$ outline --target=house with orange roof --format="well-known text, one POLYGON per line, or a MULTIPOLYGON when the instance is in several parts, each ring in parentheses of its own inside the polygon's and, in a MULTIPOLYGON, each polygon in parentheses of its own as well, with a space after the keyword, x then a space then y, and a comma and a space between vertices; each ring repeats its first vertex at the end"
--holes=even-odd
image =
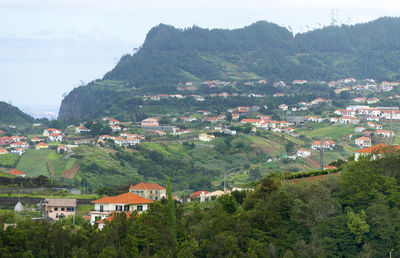
POLYGON ((368 137, 360 137, 356 139, 355 140, 355 144, 362 148, 370 147, 372 146, 371 141, 372 140, 368 137))
POLYGON ((99 135, 99 140, 103 140, 101 141, 108 140, 114 140, 114 136, 106 135, 101 135, 100 137, 99 135))
POLYGON ((91 217, 90 221, 92 225, 95 223, 96 219, 104 219, 111 215, 112 213, 117 212, 128 212, 137 211, 139 214, 147 210, 148 210, 150 204, 154 202, 154 201, 145 198, 131 192, 120 194, 120 195, 108 197, 104 197, 91 202, 95 204, 95 210, 90 212, 91 217))
POLYGON ((87 128, 83 126, 78 126, 75 128, 75 132, 80 134, 86 132, 90 132, 90 129, 87 128))
POLYGON ((12 155, 13 154, 16 154, 20 156, 24 153, 25 153, 25 149, 23 148, 15 148, 11 150, 12 155))
POLYGON ((366 148, 354 151, 356 161, 361 157, 371 155, 371 158, 374 159, 382 157, 384 154, 388 154, 392 152, 399 152, 400 150, 400 146, 398 145, 390 145, 384 144, 380 143, 382 144, 377 144, 373 146, 366 148))
MULTIPOLYGON (((96 222, 98 229, 102 230, 106 224, 107 223, 109 223, 120 213, 114 212, 112 214, 104 219, 97 220, 96 222)), ((125 212, 126 219, 129 219, 131 217, 132 213, 133 212, 125 212)), ((90 217, 89 215, 89 219, 90 221, 90 217)))
POLYGON ((166 189, 163 187, 155 183, 146 183, 142 182, 133 186, 131 185, 129 189, 129 192, 131 192, 145 198, 152 200, 161 200, 161 199, 166 197, 166 189))
POLYGON ((306 158, 311 156, 311 151, 309 150, 304 149, 301 149, 297 150, 297 151, 296 155, 303 158, 306 158))
POLYGON ((26 177, 26 174, 24 172, 14 169, 12 171, 8 172, 8 174, 21 177, 26 177))
POLYGON ((27 149, 29 147, 29 143, 23 142, 13 142, 15 143, 11 143, 10 146, 12 148, 18 148, 27 149))
POLYGON ((336 167, 331 165, 327 165, 323 167, 323 171, 324 170, 336 169, 336 167))
POLYGON ((7 149, 1 148, 0 149, 0 155, 3 154, 8 154, 8 153, 7 149))
POLYGON ((6 131, 0 130, 0 134, 4 134, 5 132, 6 131))
POLYGON ((5 145, 11 143, 12 143, 12 139, 11 138, 7 136, 2 136, 4 137, 0 137, 0 145, 5 145))
POLYGON ((57 147, 57 153, 61 154, 66 152, 67 150, 67 148, 65 146, 61 145, 57 147))
POLYGON ((215 137, 216 136, 205 133, 201 133, 203 134, 199 134, 199 140, 202 141, 208 142, 212 141, 215 137))
POLYGON ((113 132, 121 131, 121 126, 115 125, 110 125, 110 129, 111 128, 113 132))
POLYGON ((242 119, 240 123, 243 125, 244 125, 248 123, 252 125, 257 127, 261 127, 261 125, 264 120, 262 119, 242 119))
POLYGON ((307 83, 307 80, 295 80, 291 83, 294 85, 299 85, 307 83))
POLYGON ((35 147, 36 150, 44 149, 48 149, 49 147, 49 145, 45 143, 41 142, 35 145, 35 147))
POLYGON ((154 118, 148 118, 141 121, 141 126, 144 127, 155 127, 159 126, 159 123, 157 118, 153 117, 154 118))
POLYGON ((109 118, 108 121, 109 125, 116 125, 120 123, 121 122, 117 120, 112 118, 109 118))
POLYGON ((315 150, 326 149, 332 149, 336 144, 335 142, 331 140, 326 140, 328 141, 313 141, 311 145, 311 149, 315 150))
POLYGON ((199 202, 204 202, 207 197, 209 193, 210 192, 203 190, 201 190, 190 194, 190 198, 191 200, 194 199, 198 199, 201 201, 199 202))
POLYGON ((63 136, 59 133, 51 133, 48 137, 48 141, 51 142, 61 142, 63 140, 63 136))
POLYGON ((19 136, 13 135, 15 136, 11 136, 11 140, 14 142, 18 142, 22 141, 22 140, 21 136, 19 136))
POLYGON ((43 137, 44 136, 48 137, 49 135, 54 133, 61 134, 62 132, 61 130, 53 128, 47 128, 49 129, 45 129, 43 133, 43 137))
POLYGON ((37 137, 35 135, 32 139, 31 137, 31 141, 35 143, 41 142, 43 140, 37 137))
POLYGON ((393 131, 388 130, 384 130, 378 129, 380 130, 376 130, 375 133, 377 135, 385 137, 391 137, 395 135, 395 132, 393 131))

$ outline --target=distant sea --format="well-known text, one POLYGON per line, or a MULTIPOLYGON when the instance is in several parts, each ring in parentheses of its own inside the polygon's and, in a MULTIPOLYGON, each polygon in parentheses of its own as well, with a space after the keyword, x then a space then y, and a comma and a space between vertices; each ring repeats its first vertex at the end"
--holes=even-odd
POLYGON ((55 119, 57 119, 59 107, 57 106, 37 105, 18 105, 18 106, 21 110, 22 111, 31 116, 35 118, 46 118, 50 120, 55 119))

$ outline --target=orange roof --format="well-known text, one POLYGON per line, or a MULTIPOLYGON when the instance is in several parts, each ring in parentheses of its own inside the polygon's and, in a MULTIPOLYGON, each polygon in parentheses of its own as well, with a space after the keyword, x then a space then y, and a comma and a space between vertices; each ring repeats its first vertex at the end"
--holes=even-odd
MULTIPOLYGON (((381 143, 370 147, 354 151, 357 153, 380 153, 378 154, 388 153, 390 150, 390 145, 384 144, 381 143)), ((400 146, 398 145, 393 145, 393 150, 397 150, 396 151, 400 150, 400 146)))
POLYGON ((208 193, 208 191, 204 191, 200 190, 202 191, 198 191, 189 195, 191 196, 189 197, 196 198, 200 197, 200 195, 204 192, 205 195, 209 194, 208 193))
POLYGON ((8 151, 6 149, 2 148, 0 148, 0 153, 8 153, 8 151))
POLYGON ((142 197, 137 195, 130 192, 119 195, 110 197, 104 197, 98 200, 92 201, 92 203, 112 203, 131 204, 140 204, 153 203, 153 201, 142 197))
POLYGON ((360 137, 355 140, 372 140, 368 137, 360 137))
POLYGON ((242 119, 241 123, 245 123, 258 122, 258 123, 264 121, 261 119, 242 119))
POLYGON ((146 183, 142 182, 134 186, 130 186, 130 189, 141 190, 165 190, 167 189, 155 183, 146 183))
MULTIPOLYGON (((112 214, 104 219, 96 221, 96 223, 105 223, 105 221, 111 222, 114 218, 116 214, 118 214, 117 212, 113 212, 112 214)), ((128 219, 129 219, 132 213, 133 212, 128 212, 130 211, 126 212, 125 212, 127 220, 128 219)))
POLYGON ((297 151, 304 152, 309 150, 304 149, 300 149, 297 151))
POLYGON ((48 144, 41 142, 36 145, 37 146, 48 146, 48 144))
POLYGON ((14 175, 25 175, 25 173, 21 171, 14 169, 12 171, 8 172, 9 174, 14 175))

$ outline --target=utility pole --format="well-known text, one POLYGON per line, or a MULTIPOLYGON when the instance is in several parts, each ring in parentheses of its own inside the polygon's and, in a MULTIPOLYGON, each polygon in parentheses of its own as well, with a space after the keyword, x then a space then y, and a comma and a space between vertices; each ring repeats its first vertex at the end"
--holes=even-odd
POLYGON ((324 151, 322 146, 322 142, 321 140, 320 155, 320 170, 323 170, 323 153, 324 151))
POLYGON ((224 172, 224 192, 226 192, 226 169, 224 172))

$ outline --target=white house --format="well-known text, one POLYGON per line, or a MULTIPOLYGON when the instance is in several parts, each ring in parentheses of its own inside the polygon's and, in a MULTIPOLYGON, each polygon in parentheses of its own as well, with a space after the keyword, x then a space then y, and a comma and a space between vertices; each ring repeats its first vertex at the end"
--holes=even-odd
POLYGON ((363 148, 370 147, 371 147, 371 139, 368 137, 360 137, 356 139, 355 140, 355 144, 363 148))
POLYGON ((43 136, 48 136, 53 133, 61 134, 62 132, 61 130, 53 128, 47 128, 49 129, 45 129, 43 133, 43 136))
POLYGON ((311 156, 311 152, 308 150, 304 149, 301 149, 297 150, 297 151, 296 155, 303 158, 306 158, 311 156))
POLYGON ((386 130, 377 130, 376 129, 375 134, 378 135, 385 137, 390 137, 395 135, 395 132, 394 131, 386 130))
POLYGON ((114 212, 119 212, 126 211, 124 212, 135 211, 141 213, 148 210, 149 206, 153 201, 142 197, 133 193, 129 192, 120 195, 109 197, 104 197, 98 200, 92 201, 95 205, 95 210, 90 212, 90 217, 91 215, 90 221, 92 225, 95 223, 96 219, 104 219, 111 215, 114 212))
POLYGON ((88 132, 91 130, 83 126, 78 126, 75 128, 75 132, 81 134, 79 133, 88 132))
POLYGON ((57 133, 53 133, 48 136, 48 141, 51 142, 61 142, 63 140, 63 136, 61 134, 57 133))
POLYGON ((121 131, 121 127, 117 125, 110 125, 110 129, 111 128, 113 132, 121 131))
POLYGON ((206 133, 201 133, 203 134, 199 134, 199 140, 202 141, 208 142, 212 141, 215 137, 214 135, 210 135, 206 133))

